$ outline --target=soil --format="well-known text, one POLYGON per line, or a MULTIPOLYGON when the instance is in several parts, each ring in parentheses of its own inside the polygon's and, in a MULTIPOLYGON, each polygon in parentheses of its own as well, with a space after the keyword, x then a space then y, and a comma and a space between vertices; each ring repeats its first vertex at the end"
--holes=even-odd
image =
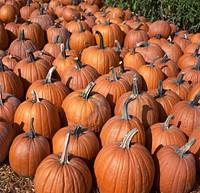
MULTIPOLYGON (((34 189, 33 178, 27 178, 21 177, 14 173, 8 163, 3 163, 5 164, 0 165, 0 192, 3 193, 34 193, 34 189)), ((197 179, 194 187, 191 193, 200 193, 200 175, 197 175, 197 179)), ((91 193, 99 193, 98 189, 94 187, 93 186, 91 193)), ((153 190, 149 193, 158 193, 157 191, 152 189, 153 190)))

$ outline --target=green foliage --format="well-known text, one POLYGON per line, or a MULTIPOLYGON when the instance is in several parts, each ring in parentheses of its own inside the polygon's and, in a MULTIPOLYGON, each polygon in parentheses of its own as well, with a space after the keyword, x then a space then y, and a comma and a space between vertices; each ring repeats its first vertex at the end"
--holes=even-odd
MULTIPOLYGON (((170 21, 176 24, 180 30, 183 29, 188 30, 192 28, 193 32, 200 32, 200 5, 199 0, 162 0, 158 1, 154 0, 118 0, 116 4, 117 7, 123 7, 123 5, 125 9, 130 9, 134 14, 140 11, 142 15, 143 15, 149 20, 152 18, 156 19, 161 19, 159 13, 163 14, 165 19, 166 20, 170 21)), ((114 0, 105 0, 105 4, 112 6, 116 1, 114 0)))

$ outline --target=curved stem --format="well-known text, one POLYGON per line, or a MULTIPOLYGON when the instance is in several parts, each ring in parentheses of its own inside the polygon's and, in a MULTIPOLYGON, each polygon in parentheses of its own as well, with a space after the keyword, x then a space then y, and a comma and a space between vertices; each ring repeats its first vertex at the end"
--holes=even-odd
POLYGON ((116 82, 118 79, 116 71, 117 70, 113 67, 111 67, 112 74, 111 75, 109 79, 111 82, 116 82))
POLYGON ((18 15, 15 15, 15 18, 14 23, 17 24, 19 17, 18 15))
POLYGON ((181 158, 183 158, 192 145, 196 142, 196 139, 194 138, 193 137, 190 141, 183 146, 178 149, 176 149, 176 154, 181 158))
POLYGON ((198 61, 194 68, 195 70, 200 71, 200 55, 198 58, 198 61))
POLYGON ((4 105, 3 101, 2 92, 2 85, 0 83, 0 105, 4 106, 2 105, 4 105))
POLYGON ((141 29, 140 28, 145 24, 143 23, 142 23, 137 26, 138 27, 133 30, 137 31, 141 29))
POLYGON ((77 138, 83 133, 81 132, 82 126, 80 125, 76 125, 75 129, 70 131, 70 135, 76 136, 74 137, 77 138))
POLYGON ((31 95, 33 96, 32 103, 40 102, 40 100, 38 95, 35 91, 31 91, 31 95))
POLYGON ((166 53, 162 59, 161 58, 161 63, 166 63, 169 59, 166 53))
POLYGON ((173 114, 172 114, 168 116, 163 125, 163 129, 166 130, 170 129, 169 128, 169 125, 172 118, 173 120, 174 116, 173 114))
POLYGON ((80 70, 79 71, 83 68, 83 66, 81 62, 78 58, 77 56, 76 58, 74 58, 76 62, 76 70, 80 70))
POLYGON ((198 102, 200 99, 200 92, 198 92, 192 101, 189 102, 190 106, 194 107, 197 106, 198 106, 198 102))
POLYGON ((176 79, 174 83, 178 86, 182 84, 183 82, 183 78, 185 74, 184 72, 181 72, 177 79, 177 81, 176 79))
POLYGON ((23 42, 25 41, 24 33, 24 29, 23 28, 20 32, 19 38, 18 41, 23 42))
POLYGON ((149 67, 152 68, 154 68, 155 67, 154 62, 159 58, 161 57, 158 56, 155 58, 154 59, 150 64, 149 67))
POLYGON ((128 113, 128 104, 135 98, 129 97, 124 103, 122 111, 122 117, 120 117, 124 120, 128 120, 126 121, 131 120, 131 118, 129 114, 128 113))
POLYGON ((67 38, 66 45, 66 51, 70 51, 71 50, 70 47, 70 38, 67 38))
POLYGON ((58 44, 59 35, 57 35, 54 40, 53 43, 54 44, 58 44))
POLYGON ((139 131, 135 128, 131 130, 124 136, 122 141, 119 146, 120 147, 124 149, 130 149, 131 143, 131 141, 135 134, 136 135, 138 132, 139 131))
POLYGON ((4 72, 5 70, 4 71, 4 67, 1 56, 0 58, 0 72, 4 72))
POLYGON ((64 59, 68 58, 67 57, 65 50, 64 45, 62 42, 60 46, 61 53, 61 57, 64 59))
POLYGON ((67 132, 65 141, 64 145, 64 149, 61 155, 60 161, 59 159, 61 165, 67 164, 71 163, 69 162, 69 158, 68 147, 70 139, 70 134, 68 133, 67 132))
POLYGON ((133 79, 133 87, 131 97, 135 98, 139 95, 138 84, 137 85, 138 78, 137 74, 134 74, 133 79))
POLYGON ((156 96, 160 98, 163 97, 163 92, 162 81, 161 79, 158 83, 158 91, 156 95, 156 96))
POLYGON ((79 20, 78 19, 78 23, 80 27, 79 33, 80 31, 81 33, 86 31, 85 30, 84 28, 83 30, 83 26, 81 21, 79 20))
POLYGON ((197 57, 198 56, 199 48, 200 50, 200 45, 199 43, 193 54, 193 57, 197 57))
POLYGON ((121 46, 118 40, 115 40, 115 43, 117 47, 117 52, 121 52, 122 50, 121 46))
POLYGON ((122 74, 126 73, 124 66, 124 62, 122 61, 119 62, 120 72, 118 73, 122 74))
POLYGON ((34 118, 31 118, 30 124, 30 128, 29 133, 23 138, 27 138, 33 140, 34 138, 38 138, 40 136, 36 134, 34 128, 33 124, 34 120, 34 118))
POLYGON ((94 82, 90 82, 92 83, 89 83, 85 90, 81 93, 81 97, 86 100, 90 99, 89 98, 90 92, 91 94, 93 87, 97 84, 94 82))
POLYGON ((136 47, 148 47, 150 44, 148 42, 142 41, 138 43, 137 43, 136 47))
POLYGON ((53 72, 54 72, 57 67, 56 66, 52 66, 54 67, 51 67, 47 74, 47 75, 43 83, 44 84, 52 84, 52 80, 51 82, 53 72))
POLYGON ((96 31, 93 33, 96 34, 99 36, 100 40, 100 49, 105 49, 103 39, 103 37, 101 33, 102 32, 96 31))
POLYGON ((29 56, 30 62, 35 62, 36 60, 34 56, 33 52, 28 50, 29 51, 27 51, 29 56))
POLYGON ((136 54, 136 50, 135 52, 136 48, 137 47, 135 47, 131 49, 130 54, 132 55, 136 54))

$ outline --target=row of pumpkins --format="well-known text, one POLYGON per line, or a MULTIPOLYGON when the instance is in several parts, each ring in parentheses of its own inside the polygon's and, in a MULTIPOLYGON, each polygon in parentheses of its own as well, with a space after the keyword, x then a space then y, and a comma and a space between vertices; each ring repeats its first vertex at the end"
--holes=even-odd
POLYGON ((196 172, 200 173, 200 66, 200 33, 190 33, 184 30, 177 30, 177 26, 163 19, 149 22, 140 13, 134 14, 129 10, 114 7, 106 6, 99 0, 80 2, 76 0, 54 0, 41 2, 21 0, 0 0, 0 7, 0 117, 0 164, 8 158, 11 167, 18 175, 26 177, 34 176, 34 188, 36 193, 89 193, 95 185, 101 193, 149 193, 154 185, 157 191, 168 193, 179 192, 186 193, 192 191, 196 178, 196 172))

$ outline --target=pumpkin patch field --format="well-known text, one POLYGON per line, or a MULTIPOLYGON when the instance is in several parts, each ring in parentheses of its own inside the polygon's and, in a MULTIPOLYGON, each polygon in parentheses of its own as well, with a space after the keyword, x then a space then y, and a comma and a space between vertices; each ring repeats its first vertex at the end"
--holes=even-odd
POLYGON ((151 19, 140 11, 136 12, 119 4, 110 5, 100 0, 0 0, 0 192, 5 193, 153 193, 161 192, 166 193, 195 193, 200 192, 200 39, 199 24, 194 23, 193 31, 185 25, 173 22, 161 12, 158 18, 151 19))

